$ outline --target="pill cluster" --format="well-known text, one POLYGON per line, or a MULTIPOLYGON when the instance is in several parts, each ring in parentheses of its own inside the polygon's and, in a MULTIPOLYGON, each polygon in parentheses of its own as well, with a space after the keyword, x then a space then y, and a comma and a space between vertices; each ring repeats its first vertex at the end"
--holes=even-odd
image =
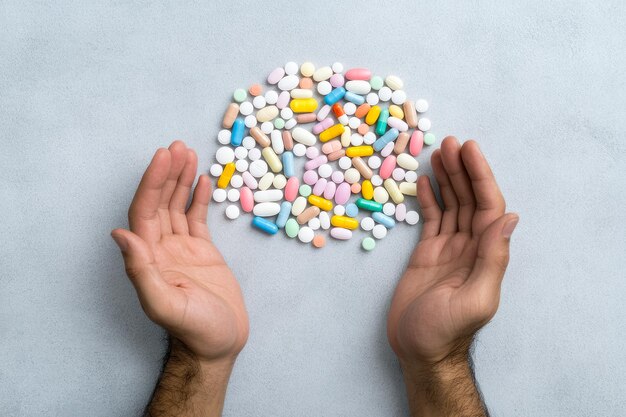
POLYGON ((404 196, 415 196, 418 164, 416 158, 424 146, 435 143, 430 120, 422 115, 428 108, 428 102, 423 99, 408 101, 401 78, 392 75, 385 78, 374 76, 367 68, 353 68, 346 71, 341 63, 317 68, 309 62, 300 65, 289 61, 285 66, 274 69, 267 78, 267 85, 253 84, 248 90, 238 89, 233 94, 234 101, 227 107, 217 139, 221 145, 215 155, 216 163, 210 167, 210 174, 218 179, 212 198, 217 202, 231 201, 224 213, 230 219, 238 218, 241 210, 253 214, 252 226, 272 236, 282 228, 287 236, 318 247, 325 246, 325 236, 320 230, 330 230, 330 236, 339 240, 348 240, 359 227, 372 235, 362 239, 361 244, 364 250, 372 250, 377 245, 374 239, 383 239, 398 221, 414 225, 419 221, 418 211, 407 209, 404 196), (304 174, 300 177, 296 172, 297 159, 304 159, 304 174))

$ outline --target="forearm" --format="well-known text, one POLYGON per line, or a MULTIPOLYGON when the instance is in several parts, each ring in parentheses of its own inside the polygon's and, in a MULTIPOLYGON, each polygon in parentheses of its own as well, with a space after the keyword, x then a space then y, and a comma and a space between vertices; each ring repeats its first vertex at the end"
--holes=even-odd
POLYGON ((412 417, 486 417, 488 413, 475 382, 468 348, 463 348, 436 364, 422 364, 413 362, 401 361, 409 402, 412 417))
POLYGON ((214 361, 209 361, 200 360, 179 341, 172 338, 166 364, 156 387, 152 399, 145 412, 145 417, 167 417, 171 416, 184 417, 220 417, 222 412, 227 385, 233 364, 232 360, 214 361))

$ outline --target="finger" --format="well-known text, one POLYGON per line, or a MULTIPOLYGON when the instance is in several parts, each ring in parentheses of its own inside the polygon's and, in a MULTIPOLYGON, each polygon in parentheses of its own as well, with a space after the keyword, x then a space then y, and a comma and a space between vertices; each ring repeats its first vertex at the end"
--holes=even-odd
POLYGON ((158 211, 162 235, 172 234, 172 229, 169 211, 169 206, 171 198, 178 182, 178 180, 185 165, 187 157, 187 149, 185 145, 182 141, 175 141, 170 145, 169 149, 172 161, 167 179, 163 187, 160 198, 158 211))
POLYGON ((205 175, 201 175, 199 178, 195 188, 192 201, 187 213, 187 218, 190 235, 210 240, 207 222, 207 215, 208 207, 211 195, 211 186, 209 178, 205 175))
POLYGON ((511 236, 519 220, 519 216, 514 213, 508 213, 498 218, 488 226, 481 236, 478 245, 475 264, 465 285, 465 290, 470 292, 477 297, 476 314, 481 314, 488 320, 494 315, 498 305, 501 283, 509 261, 509 246, 511 236))
POLYGON ((505 201, 495 179, 490 167, 475 141, 469 141, 464 143, 461 149, 461 154, 463 162, 470 178, 476 202, 476 211, 473 222, 473 232, 479 234, 490 224, 496 219, 503 215, 505 210, 505 201))
POLYGON ((155 321, 159 319, 162 306, 166 305, 168 285, 162 278, 159 270, 155 262, 153 253, 147 243, 139 236, 125 229, 114 229, 111 234, 121 251, 124 259, 126 272, 130 280, 137 292, 142 307, 148 316, 155 321))
POLYGON ((187 157, 186 162, 170 201, 169 208, 169 215, 173 233, 180 234, 188 234, 188 224, 185 212, 197 170, 197 157, 195 152, 191 149, 187 149, 187 157))
POLYGON ((446 172, 442 162, 441 151, 437 150, 432 154, 431 163, 435 177, 438 183, 440 192, 444 206, 443 216, 441 221, 440 234, 445 234, 456 233, 458 229, 458 224, 457 220, 458 214, 458 201, 451 185, 450 180, 446 172))
POLYGON ((460 232, 472 233, 472 221, 475 209, 475 200, 473 191, 470 180, 461 157, 461 146, 455 137, 449 136, 442 141, 441 149, 441 153, 443 165, 447 173, 459 204, 458 221, 458 228, 460 232))
POLYGON ((424 224, 422 230, 420 240, 431 238, 437 236, 439 232, 441 223, 442 213, 441 209, 437 201, 428 176, 422 176, 418 179, 417 188, 417 196, 424 220, 424 224))
POLYGON ((159 201, 162 189, 167 179, 171 163, 171 156, 169 150, 165 149, 158 149, 143 176, 130 206, 128 215, 129 219, 130 230, 148 242, 159 241, 161 234, 160 222, 158 214, 159 201))

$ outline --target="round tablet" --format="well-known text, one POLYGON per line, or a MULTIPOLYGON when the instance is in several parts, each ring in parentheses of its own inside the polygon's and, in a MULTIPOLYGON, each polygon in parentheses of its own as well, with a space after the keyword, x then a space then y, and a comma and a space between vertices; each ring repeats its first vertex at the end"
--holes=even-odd
POLYGON ((245 159, 241 159, 236 161, 236 165, 235 166, 237 171, 242 173, 247 171, 249 164, 245 159))
POLYGON ((359 211, 358 207, 354 203, 350 203, 345 206, 345 211, 347 216, 351 217, 355 217, 358 215, 359 211))
POLYGON ((370 181, 374 187, 383 185, 383 179, 378 175, 373 175, 371 179, 370 177, 370 181))
POLYGON ((415 183, 416 182, 418 178, 418 174, 414 171, 407 171, 405 174, 404 180, 407 182, 411 183, 415 183))
POLYGON ((293 116, 293 111, 288 107, 284 107, 280 112, 280 117, 286 120, 291 119, 293 116))
POLYGON ((363 239, 361 244, 363 249, 367 251, 370 251, 374 249, 376 245, 376 244, 375 240, 370 237, 367 237, 363 239))
POLYGON ((297 122, 297 120, 293 118, 291 118, 285 121, 284 129, 289 130, 296 126, 297 122))
POLYGON ((249 165, 249 171, 254 177, 259 178, 266 174, 268 170, 268 166, 266 162, 262 160, 259 159, 254 161, 249 165))
POLYGON ((397 90, 392 93, 391 99, 393 103, 397 105, 401 105, 406 101, 407 97, 406 93, 402 90, 397 90))
POLYGON ((379 76, 373 76, 370 80, 370 84, 373 90, 379 90, 383 85, 384 84, 384 80, 379 76))
POLYGON ((214 201, 220 203, 225 201, 227 197, 227 193, 225 189, 219 188, 215 188, 212 195, 214 201))
POLYGON ((375 221, 370 217, 363 217, 365 218, 361 219, 360 226, 363 230, 368 231, 372 230, 375 225, 375 221))
POLYGON ((215 157, 218 163, 224 165, 226 164, 234 161, 235 155, 233 150, 231 147, 223 146, 225 147, 220 147, 217 151, 215 157))
POLYGON ((369 157, 367 161, 368 166, 372 169, 379 169, 382 163, 380 157, 376 156, 377 155, 373 155, 369 157))
POLYGON ((436 139, 434 134, 430 133, 426 133, 424 136, 424 144, 427 145, 431 145, 435 143, 436 139))
POLYGON ((248 154, 248 150, 244 147, 243 146, 239 146, 234 149, 234 155, 236 159, 244 159, 246 158, 248 154))
POLYGON ((349 127, 353 129, 357 129, 361 124, 361 119, 360 119, 356 117, 351 117, 349 120, 349 127))
POLYGON ((296 156, 300 157, 305 155, 306 151, 306 146, 300 143, 296 144, 295 144, 292 150, 295 156, 296 156))
POLYGON ((376 136, 374 132, 369 131, 363 135, 363 138, 364 144, 368 145, 372 145, 376 140, 376 136))
POLYGON ((313 63, 309 62, 306 62, 301 65, 300 70, 301 74, 306 77, 311 77, 315 71, 315 67, 313 63))
POLYGON ((252 103, 248 101, 247 101, 240 104, 240 108, 239 109, 241 114, 245 116, 252 114, 253 110, 254 112, 254 107, 252 103))
POLYGON ((255 147, 256 141, 250 136, 245 136, 242 141, 242 145, 245 149, 249 150, 255 147))
POLYGON ((306 149, 306 153, 305 153, 307 158, 312 159, 316 158, 319 154, 320 153, 318 148, 314 146, 310 146, 306 149))
POLYGON ((399 203, 396 207, 395 217, 397 221, 404 221, 406 217, 407 210, 406 209, 406 205, 403 203, 399 203))
POLYGON ((279 174, 274 177, 272 184, 276 189, 284 189, 287 183, 287 180, 285 176, 281 174, 279 174))
POLYGON ((304 227, 301 227, 298 233, 298 237, 300 241, 304 243, 308 243, 312 241, 314 237, 314 232, 311 228, 307 226, 302 226, 304 227))
POLYGON ((431 123, 429 119, 423 117, 419 119, 418 124, 418 129, 424 132, 430 130, 431 126, 431 123))
POLYGON ((287 62, 284 67, 286 75, 293 75, 297 73, 298 71, 298 64, 292 61, 288 62, 287 62))
POLYGON ((302 178, 304 183, 310 185, 314 185, 318 181, 319 177, 316 171, 314 170, 306 170, 302 178))
POLYGON ((265 94, 264 97, 267 104, 272 104, 270 105, 276 104, 276 103, 278 99, 278 94, 276 91, 272 90, 268 90, 265 94))
POLYGON ((230 143, 231 135, 231 131, 229 130, 223 129, 218 132, 218 142, 223 145, 226 145, 230 143))
POLYGON ((331 67, 334 73, 342 73, 344 68, 343 64, 339 62, 334 62, 331 67))
POLYGON ((389 195, 385 188, 379 186, 374 188, 374 199, 376 202, 384 204, 385 203, 389 200, 389 195))
POLYGON ((261 150, 257 148, 253 148, 249 150, 248 155, 248 159, 251 161, 256 161, 260 159, 262 154, 261 155, 261 150))
POLYGON ((379 225, 375 225, 372 231, 373 236, 377 239, 383 239, 387 234, 387 229, 381 224, 377 224, 379 225))
POLYGON ((331 84, 327 81, 322 81, 318 83, 317 88, 317 92, 321 95, 325 95, 329 94, 332 90, 333 89, 331 84))
POLYGON ((234 202, 238 201, 240 197, 240 193, 238 189, 233 189, 235 188, 228 190, 227 195, 227 199, 232 202, 234 202))
POLYGON ((325 237, 322 235, 317 235, 313 238, 312 242, 313 246, 317 248, 321 248, 325 246, 325 237))
POLYGON ((408 211, 406 214, 405 221, 410 225, 414 225, 418 223, 419 219, 419 215, 417 211, 408 211))
POLYGON ((345 207, 342 205, 335 205, 333 209, 333 213, 338 216, 342 216, 345 215, 345 207))
POLYGON ((345 114, 350 116, 353 115, 356 111, 356 106, 355 104, 351 102, 347 102, 343 107, 345 114))
POLYGON ((403 168, 397 167, 392 172, 392 178, 396 181, 401 181, 404 179, 405 175, 405 171, 403 168))
POLYGON ((343 172, 339 171, 334 171, 331 176, 332 181, 337 184, 344 182, 344 176, 343 172))
POLYGON ((367 94, 366 98, 366 102, 371 106, 377 105, 378 104, 380 99, 378 94, 374 92, 371 92, 367 94))
POLYGON ((327 178, 331 176, 333 171, 331 166, 328 164, 322 164, 318 169, 318 173, 321 178, 327 178))
POLYGON ((382 87, 379 91, 378 94, 381 101, 385 102, 390 100, 392 96, 392 90, 388 87, 384 86, 386 87, 382 87))
POLYGON ((304 197, 306 197, 310 196, 312 192, 312 187, 307 184, 302 184, 299 188, 299 194, 304 197))
POLYGON ((244 89, 240 88, 238 89, 236 89, 233 94, 233 99, 237 102, 241 103, 242 102, 246 99, 247 95, 246 91, 244 89))
POLYGON ((274 127, 273 123, 268 121, 269 122, 264 122, 261 124, 261 128, 262 132, 266 134, 270 134, 274 129, 274 127))
POLYGON ((219 177, 222 174, 223 170, 223 166, 219 164, 212 164, 209 171, 211 175, 215 177, 219 177))
POLYGON ((349 169, 352 165, 351 158, 344 156, 340 158, 338 162, 339 167, 345 170, 349 169))
POLYGON ((424 99, 418 99, 415 103, 415 107, 417 112, 422 113, 426 112, 428 110, 429 106, 428 102, 424 99))
POLYGON ((357 133, 355 133, 351 135, 351 139, 350 141, 352 146, 360 146, 362 145, 364 141, 363 136, 357 133))
POLYGON ((225 212, 226 217, 232 220, 238 218, 240 214, 240 210, 239 209, 236 205, 232 204, 226 207, 225 212))
POLYGON ((388 216, 393 216, 395 213, 396 208, 395 204, 388 202, 383 205, 383 213, 388 216))
POLYGON ((274 120, 273 124, 276 129, 282 129, 285 125, 285 121, 281 118, 279 117, 275 119, 274 120))
POLYGON ((312 230, 318 230, 320 227, 321 226, 320 219, 316 217, 315 217, 311 219, 310 219, 307 224, 312 230))
POLYGON ((236 188, 240 188, 243 184, 243 179, 241 175, 236 174, 232 176, 231 179, 230 183, 232 187, 236 188))
POLYGON ((244 123, 246 127, 251 128, 255 127, 257 124, 257 120, 255 116, 253 115, 249 115, 244 118, 244 123))
POLYGON ((345 181, 350 184, 353 184, 358 182, 360 178, 360 174, 359 171, 354 168, 349 168, 344 172, 345 181))

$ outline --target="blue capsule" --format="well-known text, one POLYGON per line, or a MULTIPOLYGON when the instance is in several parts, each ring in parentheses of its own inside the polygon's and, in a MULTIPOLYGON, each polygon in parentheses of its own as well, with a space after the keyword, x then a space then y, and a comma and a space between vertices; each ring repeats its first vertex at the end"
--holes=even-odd
POLYGON ((288 151, 287 151, 282 154, 282 158, 283 170, 285 177, 290 178, 288 177, 292 177, 295 175, 294 160, 294 156, 292 152, 288 151))
POLYGON ((242 118, 237 118, 234 122, 232 126, 231 135, 231 140, 230 142, 232 146, 240 146, 242 142, 244 136, 244 132, 245 128, 244 121, 242 118))
POLYGON ((376 124, 375 133, 380 136, 384 135, 387 129, 387 123, 389 115, 389 110, 386 108, 381 111, 378 119, 376 124))
POLYGON ((334 104, 343 98, 346 93, 346 91, 344 87, 337 87, 324 97, 324 102, 328 105, 332 105, 334 104))
POLYGON ((395 221, 390 217, 381 212, 374 212, 370 215, 376 222, 381 224, 387 228, 388 229, 392 229, 395 225, 395 221))
POLYGON ((365 98, 363 96, 356 94, 352 92, 346 92, 344 96, 344 100, 349 101, 357 105, 361 105, 365 102, 365 98))
POLYGON ((382 150, 387 144, 393 141, 398 137, 399 133, 399 131, 395 128, 391 128, 393 129, 388 130, 385 134, 375 141, 373 145, 374 150, 378 152, 382 150))
POLYGON ((277 233, 279 229, 276 224, 262 217, 255 216, 252 221, 252 226, 268 234, 273 235, 277 233))
POLYGON ((284 200, 281 204, 280 211, 277 216, 276 221, 276 226, 279 228, 284 228, 291 212, 292 205, 291 202, 285 201, 284 200))

